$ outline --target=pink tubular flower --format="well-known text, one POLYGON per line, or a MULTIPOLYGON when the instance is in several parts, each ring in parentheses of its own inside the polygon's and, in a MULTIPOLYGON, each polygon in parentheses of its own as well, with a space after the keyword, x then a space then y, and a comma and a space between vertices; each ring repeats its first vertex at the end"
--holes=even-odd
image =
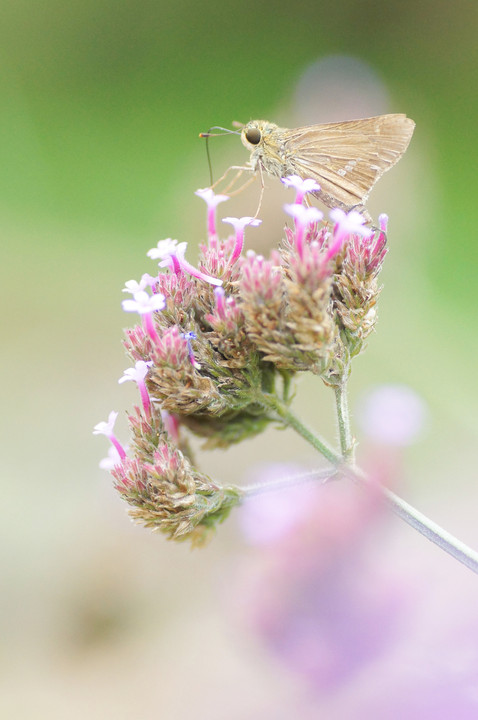
POLYGON ((118 452, 121 462, 126 458, 126 453, 123 447, 114 434, 114 427, 118 414, 117 412, 111 411, 108 417, 108 422, 103 421, 94 426, 93 434, 102 434, 106 436, 114 446, 118 452))
POLYGON ((303 256, 304 237, 307 227, 313 223, 317 222, 323 218, 323 213, 315 207, 306 207, 300 204, 286 204, 284 207, 286 212, 294 218, 296 227, 295 240, 295 244, 299 257, 303 256))
POLYGON ((158 264, 160 268, 168 267, 173 270, 176 274, 181 274, 181 263, 184 259, 185 252, 187 248, 187 242, 180 243, 176 240, 169 238, 158 241, 157 247, 150 249, 146 255, 152 259, 161 259, 158 264))
POLYGON ((229 196, 220 194, 216 195, 210 187, 205 189, 199 189, 194 193, 199 197, 200 197, 207 203, 208 209, 208 234, 210 238, 216 236, 216 208, 218 204, 229 199, 229 196))
POLYGON ((150 249, 146 255, 152 259, 160 259, 159 267, 169 267, 178 275, 185 272, 212 285, 218 286, 222 285, 222 280, 210 276, 191 265, 184 257, 187 246, 187 242, 178 243, 177 240, 168 239, 157 242, 157 247, 150 249))
POLYGON ((151 417, 151 403, 146 386, 145 379, 149 369, 153 363, 153 361, 146 362, 142 360, 138 360, 135 364, 134 368, 128 368, 124 371, 124 375, 117 382, 121 384, 127 381, 133 381, 137 383, 140 394, 143 407, 148 421, 151 417))
POLYGON ((165 299, 163 295, 158 293, 157 294, 149 295, 146 291, 142 290, 134 293, 133 299, 122 300, 122 307, 125 312, 136 312, 142 315, 148 314, 165 308, 165 299))
POLYGON ((138 312, 143 318, 144 326, 146 331, 156 345, 159 341, 159 337, 154 326, 153 319, 153 312, 164 309, 166 305, 164 295, 158 293, 150 295, 143 290, 134 293, 133 299, 129 299, 122 301, 122 307, 125 312, 138 312))
POLYGON ((413 444, 422 433, 426 425, 427 415, 427 408, 422 398, 411 388, 405 385, 395 384, 377 386, 369 390, 362 398, 357 411, 358 420, 363 430, 372 440, 389 446, 402 447, 413 444))
POLYGON ((326 260, 330 259, 334 256, 341 250, 344 240, 351 235, 360 235, 363 237, 368 237, 373 234, 372 230, 364 226, 366 220, 358 211, 352 210, 346 213, 340 208, 333 208, 329 214, 334 223, 333 238, 326 255, 326 260))
POLYGON ((114 445, 111 445, 108 450, 107 456, 100 460, 99 465, 100 469, 110 471, 117 465, 121 464, 122 459, 118 451, 114 445))
POLYGON ((303 179, 297 175, 286 176, 280 179, 287 187, 293 187, 296 191, 296 195, 295 204, 302 204, 304 196, 308 193, 320 190, 320 185, 312 179, 303 179))
POLYGON ((249 225, 255 227, 261 224, 262 221, 256 218, 246 216, 241 218, 227 217, 222 220, 223 222, 232 224, 234 228, 236 236, 236 240, 233 252, 229 261, 230 265, 234 264, 240 256, 242 252, 244 241, 244 228, 249 225))

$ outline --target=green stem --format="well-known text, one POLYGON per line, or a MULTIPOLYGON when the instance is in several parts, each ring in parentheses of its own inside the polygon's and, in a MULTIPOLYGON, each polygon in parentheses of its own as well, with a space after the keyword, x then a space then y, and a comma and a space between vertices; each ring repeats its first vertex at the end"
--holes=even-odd
POLYGON ((358 467, 353 468, 345 468, 343 473, 359 483, 364 487, 368 487, 372 491, 378 492, 384 499, 394 513, 421 534, 478 575, 478 553, 405 501, 383 485, 371 481, 358 467))
POLYGON ((351 447, 350 442, 349 417, 346 404, 344 406, 344 388, 339 398, 338 409, 340 408, 339 432, 341 432, 341 445, 344 458, 333 450, 323 439, 315 435, 298 420, 283 402, 273 395, 263 394, 257 399, 266 408, 273 411, 284 424, 292 428, 324 456, 334 467, 330 472, 330 477, 340 474, 349 478, 363 487, 379 493, 385 500, 393 512, 421 534, 478 575, 478 553, 466 545, 399 497, 394 493, 378 483, 373 483, 359 468, 347 461, 345 450, 351 447), (341 421, 344 429, 340 430, 341 421))
POLYGON ((336 406, 340 443, 343 460, 349 465, 354 466, 355 458, 355 449, 353 437, 351 432, 348 405, 347 381, 345 376, 342 383, 334 387, 336 402, 336 406))
POLYGON ((328 469, 323 470, 314 470, 286 477, 282 477, 277 480, 261 483, 257 483, 245 486, 241 486, 241 490, 245 497, 253 496, 258 494, 267 493, 280 490, 309 482, 318 483, 324 484, 335 478, 335 471, 328 469))
POLYGON ((342 458, 329 446, 327 442, 318 436, 314 435, 289 409, 285 403, 283 403, 276 395, 262 393, 257 399, 267 410, 272 410, 279 419, 286 425, 292 428, 316 449, 331 463, 337 467, 342 463, 342 458))
POLYGON ((478 553, 459 540, 423 514, 386 488, 380 485, 382 493, 385 497, 394 513, 427 538, 475 573, 478 574, 478 553))

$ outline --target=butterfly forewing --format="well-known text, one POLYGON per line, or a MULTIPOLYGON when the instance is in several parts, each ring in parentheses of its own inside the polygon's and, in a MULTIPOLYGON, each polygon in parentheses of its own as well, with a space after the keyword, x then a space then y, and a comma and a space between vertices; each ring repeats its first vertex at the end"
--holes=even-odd
POLYGON ((316 195, 326 204, 342 204, 345 208, 366 202, 369 192, 377 180, 398 161, 408 147, 415 126, 414 122, 402 114, 392 114, 364 119, 310 126, 284 131, 284 148, 294 172, 303 178, 310 177, 316 180, 322 188, 316 195))

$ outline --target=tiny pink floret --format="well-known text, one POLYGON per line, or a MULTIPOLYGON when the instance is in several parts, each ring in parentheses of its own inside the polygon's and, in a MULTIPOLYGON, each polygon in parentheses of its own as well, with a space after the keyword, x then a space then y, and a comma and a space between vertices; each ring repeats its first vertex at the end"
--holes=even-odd
POLYGON ((346 238, 352 235, 360 235, 365 238, 370 237, 374 232, 365 226, 366 219, 356 210, 352 210, 346 213, 340 208, 333 208, 329 214, 334 223, 333 238, 326 255, 326 261, 335 256, 341 249, 346 238))
POLYGON ((220 194, 216 195, 210 187, 205 189, 199 189, 194 193, 199 197, 200 197, 207 203, 208 209, 208 233, 209 237, 216 236, 216 208, 218 204, 229 199, 229 196, 220 194))
POLYGON ((306 207, 300 204, 286 204, 284 207, 285 211, 294 218, 296 227, 295 238, 295 244, 299 257, 303 257, 304 240, 305 232, 308 226, 319 221, 323 218, 323 213, 315 207, 306 207))
POLYGON ((144 327, 146 331, 156 345, 160 339, 154 326, 153 317, 153 312, 163 310, 166 306, 166 301, 164 295, 158 293, 150 295, 144 291, 135 292, 133 299, 129 299, 122 301, 122 307, 125 312, 137 312, 142 316, 144 327))
POLYGON ((107 437, 117 450, 121 460, 125 460, 126 453, 123 447, 114 434, 114 427, 118 414, 116 411, 111 411, 107 422, 101 422, 96 425, 93 430, 93 434, 102 434, 107 437))
POLYGON ((163 310, 166 306, 165 296, 159 293, 149 295, 145 290, 141 290, 134 293, 133 299, 127 299, 122 301, 122 307, 125 312, 136 312, 142 315, 149 314, 155 311, 163 310))
POLYGON ((124 375, 117 382, 121 384, 127 381, 132 381, 136 382, 140 393, 142 404, 148 419, 151 417, 151 403, 145 381, 149 368, 153 365, 153 361, 146 362, 142 360, 138 360, 135 364, 134 368, 128 368, 124 371, 124 375))
POLYGON ((281 178, 281 180, 287 187, 293 187, 296 191, 296 195, 295 204, 302 204, 304 198, 307 193, 319 191, 321 186, 314 180, 310 178, 304 179, 297 175, 292 175, 290 176, 281 178))
POLYGON ((389 219, 387 214, 383 213, 381 214, 380 214, 378 219, 379 223, 379 226, 382 232, 386 233, 387 232, 388 222, 389 219))
POLYGON ((117 465, 121 463, 122 459, 117 449, 114 445, 111 445, 108 450, 107 456, 100 460, 99 465, 100 469, 110 471, 117 465))
POLYGON ((176 240, 169 238, 158 241, 156 248, 151 248, 146 255, 152 259, 159 259, 158 267, 170 267, 174 263, 173 258, 176 258, 179 263, 184 258, 187 247, 187 242, 182 242, 180 243, 176 240))
POLYGON ((181 265, 182 269, 190 275, 210 284, 216 286, 222 286, 223 282, 222 280, 213 277, 203 272, 197 268, 193 266, 185 260, 181 260, 181 265))
POLYGON ((134 295, 136 292, 143 291, 149 286, 150 287, 157 282, 157 278, 153 278, 149 273, 143 274, 139 283, 134 280, 130 280, 126 282, 122 292, 126 292, 130 293, 134 295))
POLYGON ((222 285, 222 281, 208 275, 192 265, 185 259, 185 253, 187 246, 187 242, 178 243, 177 240, 167 239, 158 242, 157 247, 149 250, 147 254, 151 259, 160 259, 159 267, 169 267, 177 276, 183 272, 202 280, 210 284, 218 286, 222 285))
POLYGON ((241 255, 244 243, 244 228, 249 225, 255 227, 260 225, 262 221, 259 219, 252 217, 246 216, 241 218, 227 217, 222 219, 222 221, 233 225, 236 236, 236 240, 233 252, 229 261, 230 265, 235 263, 241 255))

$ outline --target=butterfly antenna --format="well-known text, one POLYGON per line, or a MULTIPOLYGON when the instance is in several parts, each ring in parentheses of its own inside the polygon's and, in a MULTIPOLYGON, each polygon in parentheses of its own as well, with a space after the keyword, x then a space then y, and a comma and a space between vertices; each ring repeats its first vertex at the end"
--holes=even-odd
POLYGON ((211 159, 210 155, 209 142, 209 134, 207 134, 205 138, 206 140, 206 146, 207 160, 209 169, 210 177, 210 184, 212 187, 213 183, 213 175, 211 159))
POLYGON ((213 176, 211 158, 210 159, 209 141, 208 143, 210 137, 215 137, 227 134, 233 134, 240 135, 240 132, 220 127, 221 126, 213 126, 205 133, 200 133, 198 137, 206 139, 206 149, 208 164, 210 175, 211 187, 213 184, 213 176), (216 133, 212 133, 211 130, 219 130, 222 132, 216 133))

